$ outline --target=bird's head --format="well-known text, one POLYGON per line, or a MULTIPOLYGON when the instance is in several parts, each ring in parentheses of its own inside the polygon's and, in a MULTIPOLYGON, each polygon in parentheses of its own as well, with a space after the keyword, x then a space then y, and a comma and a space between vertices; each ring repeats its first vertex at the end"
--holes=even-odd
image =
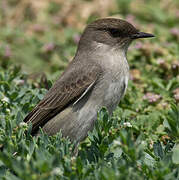
POLYGON ((80 45, 84 46, 82 47, 88 46, 88 48, 93 44, 103 44, 108 45, 113 48, 113 47, 119 49, 119 48, 128 50, 127 49, 128 47, 133 40, 140 38, 145 38, 154 37, 154 35, 147 33, 141 32, 138 30, 131 24, 126 21, 120 19, 112 18, 105 18, 103 19, 99 19, 93 22, 87 26, 82 35, 79 46, 80 45))

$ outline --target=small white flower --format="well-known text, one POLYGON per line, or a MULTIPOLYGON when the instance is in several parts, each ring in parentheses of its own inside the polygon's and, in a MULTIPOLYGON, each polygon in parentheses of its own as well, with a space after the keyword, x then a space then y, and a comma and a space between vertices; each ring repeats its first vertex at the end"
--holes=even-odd
POLYGON ((16 156, 17 152, 15 152, 14 151, 13 156, 16 156))
POLYGON ((124 127, 132 127, 131 123, 129 122, 125 122, 123 123, 124 127))
POLYGON ((7 108, 6 111, 8 113, 10 113, 10 109, 7 108))
POLYGON ((2 101, 5 102, 9 102, 9 97, 8 99, 5 95, 3 99, 2 97, 2 101))
POLYGON ((27 123, 23 122, 22 122, 18 125, 21 127, 27 127, 27 123))
POLYGON ((53 169, 52 174, 57 175, 63 175, 63 171, 58 167, 57 167, 53 169))
POLYGON ((13 81, 17 84, 15 85, 22 85, 26 82, 22 79, 16 79, 13 81))
POLYGON ((121 142, 117 140, 114 140, 113 143, 115 145, 121 145, 121 142))

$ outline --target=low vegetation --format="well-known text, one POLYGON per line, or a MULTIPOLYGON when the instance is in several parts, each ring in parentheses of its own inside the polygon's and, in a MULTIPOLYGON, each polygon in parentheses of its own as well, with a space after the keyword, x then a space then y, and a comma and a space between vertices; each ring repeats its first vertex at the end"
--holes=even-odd
POLYGON ((111 5, 103 3, 103 12, 96 8, 99 1, 91 0, 67 3, 62 0, 31 2, 12 0, 7 0, 0 4, 0 112, 0 179, 8 180, 69 179, 105 179, 150 179, 154 180, 173 179, 179 179, 179 52, 179 21, 179 2, 175 0, 169 2, 164 0, 158 1, 127 1, 122 0, 110 1, 111 5), (126 94, 111 118, 104 106, 98 115, 98 120, 93 131, 89 133, 88 138, 79 145, 77 158, 73 156, 74 145, 68 139, 62 138, 61 134, 50 137, 43 133, 38 137, 30 136, 31 126, 22 121, 25 116, 40 100, 67 65, 74 55, 82 30, 86 23, 103 16, 116 15, 127 20, 143 31, 154 33, 156 38, 138 41, 134 42, 130 48, 128 54, 131 76, 126 94), (85 16, 83 12, 85 8, 89 10, 85 16))

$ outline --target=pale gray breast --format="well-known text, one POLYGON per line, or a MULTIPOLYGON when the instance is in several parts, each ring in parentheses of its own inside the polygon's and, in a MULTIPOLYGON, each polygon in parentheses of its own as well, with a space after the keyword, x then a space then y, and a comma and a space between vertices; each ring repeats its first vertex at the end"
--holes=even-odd
POLYGON ((119 103, 121 99, 124 95, 125 94, 128 83, 129 75, 129 68, 128 63, 126 57, 125 51, 121 50, 116 51, 108 52, 108 58, 104 59, 105 63, 104 62, 103 66, 105 69, 105 73, 103 78, 104 84, 105 82, 104 95, 104 99, 103 106, 105 106, 107 107, 109 112, 112 113, 112 112, 116 107, 119 103))
POLYGON ((119 103, 121 99, 124 95, 128 84, 128 74, 121 74, 121 75, 117 81, 113 81, 110 83, 109 84, 107 89, 106 87, 104 99, 104 105, 102 106, 106 106, 110 114, 112 113, 112 112, 116 107, 119 103))

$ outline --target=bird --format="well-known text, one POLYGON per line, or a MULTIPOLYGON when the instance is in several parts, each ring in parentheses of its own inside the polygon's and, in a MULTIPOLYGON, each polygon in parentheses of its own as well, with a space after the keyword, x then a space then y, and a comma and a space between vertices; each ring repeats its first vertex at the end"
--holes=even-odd
POLYGON ((98 113, 102 107, 106 107, 110 116, 115 109, 126 92, 129 76, 129 67, 127 59, 127 50, 132 41, 141 38, 147 38, 154 37, 153 34, 142 32, 137 29, 130 23, 124 20, 116 18, 102 18, 96 20, 89 24, 87 26, 81 36, 75 56, 55 83, 49 90, 44 97, 25 118, 24 122, 33 124, 32 125, 31 135, 35 136, 39 134, 40 127, 47 135, 51 136, 56 134, 61 131, 63 137, 67 137, 72 141, 77 143, 83 141, 87 136, 89 131, 93 129, 98 113))

